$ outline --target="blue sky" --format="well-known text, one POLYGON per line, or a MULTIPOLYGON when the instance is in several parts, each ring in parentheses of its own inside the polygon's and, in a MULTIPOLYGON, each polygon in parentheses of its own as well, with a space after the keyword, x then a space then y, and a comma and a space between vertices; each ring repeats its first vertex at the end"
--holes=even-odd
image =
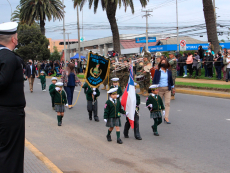
MULTIPOLYGON (((186 32, 180 35, 187 35, 201 40, 206 41, 207 37, 205 33, 201 34, 200 33, 206 30, 199 27, 205 23, 204 17, 202 0, 178 0, 179 27, 181 32, 193 29, 197 30, 194 32, 186 32), (194 28, 189 27, 194 25, 198 26, 194 28), (183 30, 187 25, 189 28, 183 30), (203 34, 203 38, 199 36, 203 34)), ((152 15, 149 19, 149 33, 163 33, 167 32, 176 33, 176 0, 150 0, 147 6, 144 10, 149 9, 153 9, 152 15), (157 28, 150 28, 155 27, 157 28)), ((89 10, 87 2, 80 14, 80 24, 82 28, 82 13, 83 15, 83 35, 87 41, 88 40, 110 36, 112 35, 107 17, 106 12, 101 10, 100 3, 96 14, 94 14, 93 7, 89 10)), ((116 16, 120 34, 140 34, 145 32, 145 18, 142 17, 143 13, 140 5, 139 0, 133 0, 135 9, 135 13, 133 15, 128 7, 126 13, 123 7, 117 10, 116 16)), ((77 31, 76 27, 77 19, 77 13, 75 8, 74 10, 72 0, 65 0, 64 3, 66 7, 66 15, 65 19, 66 23, 66 32, 70 33, 70 39, 77 39, 77 31)), ((216 10, 218 18, 217 23, 221 23, 223 25, 228 25, 230 17, 229 11, 230 1, 224 0, 216 0, 216 10)), ((46 37, 54 39, 63 39, 62 30, 62 26, 63 22, 57 20, 55 21, 46 21, 46 37)), ((0 0, 0 23, 10 21, 11 9, 7 0, 0 0)), ((9 0, 12 6, 12 10, 14 11, 20 0, 9 0)), ((227 39, 227 27, 218 29, 220 31, 225 31, 224 36, 220 36, 219 39, 227 39)), ((82 30, 81 35, 82 37, 82 30)))

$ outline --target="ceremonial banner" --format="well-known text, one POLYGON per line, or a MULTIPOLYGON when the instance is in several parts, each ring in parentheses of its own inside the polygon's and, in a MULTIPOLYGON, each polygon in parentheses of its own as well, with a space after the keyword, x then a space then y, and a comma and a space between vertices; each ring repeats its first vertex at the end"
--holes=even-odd
POLYGON ((94 87, 95 88, 99 86, 100 86, 100 84, 104 82, 106 78, 110 71, 110 60, 106 58, 103 56, 97 54, 93 54, 91 51, 88 55, 88 59, 86 71, 85 75, 86 81, 89 85, 90 87, 94 87))
POLYGON ((124 108, 125 111, 129 113, 127 116, 127 117, 129 120, 130 125, 133 130, 134 126, 134 119, 136 107, 136 96, 134 83, 133 74, 133 67, 131 63, 130 70, 129 80, 124 93, 123 94, 121 100, 121 104, 124 108))

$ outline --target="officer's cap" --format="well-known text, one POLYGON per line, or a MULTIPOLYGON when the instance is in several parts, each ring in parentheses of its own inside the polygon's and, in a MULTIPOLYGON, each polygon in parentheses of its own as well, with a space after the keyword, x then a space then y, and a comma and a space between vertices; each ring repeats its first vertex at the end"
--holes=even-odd
POLYGON ((114 88, 112 88, 106 93, 111 94, 117 94, 117 92, 118 88, 116 87, 114 88))
POLYGON ((0 35, 12 35, 16 33, 17 31, 18 23, 14 22, 8 22, 0 24, 0 35))
POLYGON ((111 81, 115 82, 119 81, 119 78, 112 78, 111 81))

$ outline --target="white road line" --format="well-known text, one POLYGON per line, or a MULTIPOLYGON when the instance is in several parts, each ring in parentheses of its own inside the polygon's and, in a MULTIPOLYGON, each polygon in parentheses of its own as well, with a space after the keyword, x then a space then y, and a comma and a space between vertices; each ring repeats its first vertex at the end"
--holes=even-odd
POLYGON ((145 105, 147 103, 142 102, 140 103, 145 105))
POLYGON ((75 90, 73 91, 79 92, 81 91, 75 90))
POLYGON ((230 121, 230 119, 225 119, 229 121, 230 121))

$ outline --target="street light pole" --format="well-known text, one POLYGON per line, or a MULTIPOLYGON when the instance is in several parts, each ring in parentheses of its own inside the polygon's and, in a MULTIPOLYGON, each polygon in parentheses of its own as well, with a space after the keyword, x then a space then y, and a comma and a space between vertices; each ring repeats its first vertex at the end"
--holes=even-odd
POLYGON ((179 32, 178 19, 178 5, 177 0, 176 1, 176 13, 177 27, 177 50, 179 53, 179 32))
POLYGON ((64 55, 65 61, 64 65, 65 63, 65 67, 66 69, 66 64, 67 66, 66 61, 66 43, 65 34, 66 36, 65 31, 65 11, 64 0, 62 0, 63 8, 63 34, 64 48, 64 55))
POLYGON ((154 11, 152 10, 144 10, 146 11, 142 10, 142 12, 146 12, 146 14, 142 17, 146 17, 146 51, 148 51, 148 17, 152 15, 148 13, 154 11))
POLYGON ((80 31, 79 20, 79 16, 78 3, 77 6, 77 21, 78 35, 78 49, 79 55, 79 59, 81 62, 81 57, 80 52, 81 54, 80 45, 80 31))

